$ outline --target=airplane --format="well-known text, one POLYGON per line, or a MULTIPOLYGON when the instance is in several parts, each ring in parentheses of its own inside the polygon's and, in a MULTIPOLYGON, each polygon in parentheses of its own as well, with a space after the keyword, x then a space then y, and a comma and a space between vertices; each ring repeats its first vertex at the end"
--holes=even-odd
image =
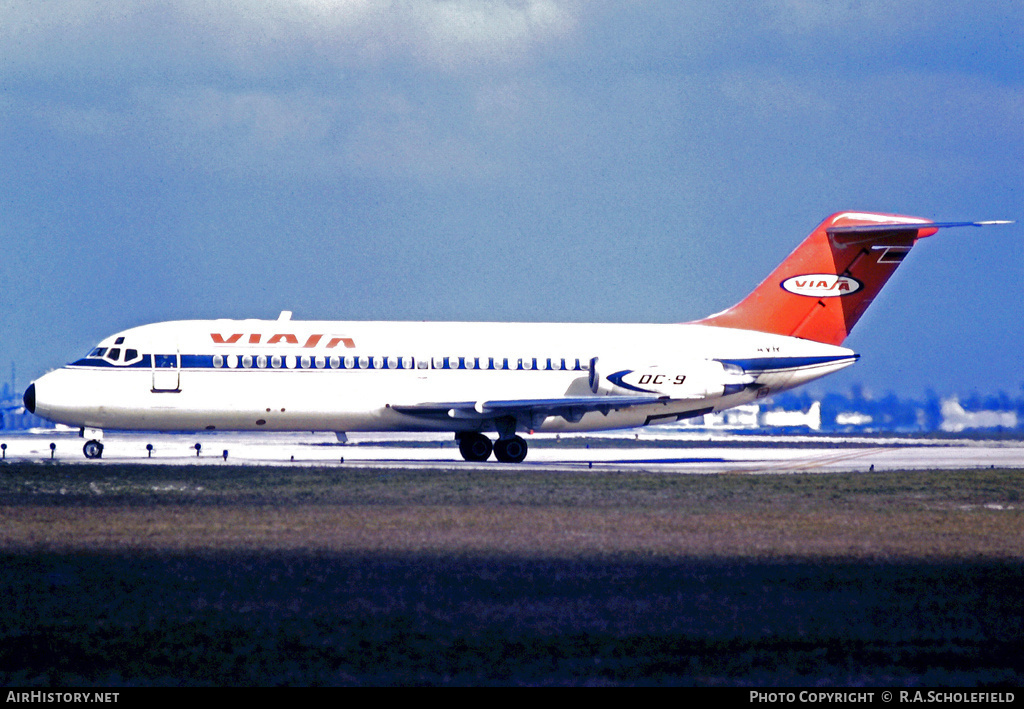
POLYGON ((83 357, 34 381, 23 394, 25 409, 51 421, 80 428, 86 458, 101 458, 105 430, 193 431, 333 431, 342 442, 353 431, 452 431, 465 461, 522 462, 529 448, 521 433, 598 431, 672 423, 746 404, 814 380, 852 365, 860 355, 840 345, 916 242, 942 229, 1013 222, 934 222, 920 217, 849 211, 830 215, 749 295, 731 308, 690 323, 634 324, 316 321, 293 320, 287 310, 276 320, 194 320, 147 324, 109 336, 83 357))

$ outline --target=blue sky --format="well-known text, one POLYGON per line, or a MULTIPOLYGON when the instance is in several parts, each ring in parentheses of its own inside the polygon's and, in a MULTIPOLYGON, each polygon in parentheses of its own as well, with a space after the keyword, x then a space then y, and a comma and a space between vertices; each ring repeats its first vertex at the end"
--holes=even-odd
MULTIPOLYGON (((682 2, 274 0, 81 1, 0 0, 0 378, 16 363, 19 385, 80 355, 108 333, 163 319, 274 317, 283 309, 302 319, 360 319, 681 322, 719 311, 743 297, 824 218, 847 208, 945 219, 1024 219, 1024 4, 1007 2, 682 2)), ((861 381, 872 391, 1020 393, 1024 380, 1024 228, 1017 226, 947 231, 921 243, 846 341, 863 359, 823 384, 838 390, 861 381)))

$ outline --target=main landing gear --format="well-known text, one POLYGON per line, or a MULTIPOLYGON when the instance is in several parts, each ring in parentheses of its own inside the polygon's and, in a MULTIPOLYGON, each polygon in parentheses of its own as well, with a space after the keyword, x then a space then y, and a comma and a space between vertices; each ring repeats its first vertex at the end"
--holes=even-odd
POLYGON ((500 438, 492 445, 491 441, 481 433, 473 432, 455 434, 459 444, 460 452, 465 460, 472 462, 481 462, 487 460, 493 451, 495 457, 498 461, 516 463, 521 462, 526 458, 528 447, 526 441, 521 437, 514 435, 508 438, 500 438))
POLYGON ((496 459, 502 462, 507 462, 518 463, 523 461, 527 454, 527 444, 525 440, 518 436, 514 436, 508 439, 499 439, 494 445, 494 452, 496 459))

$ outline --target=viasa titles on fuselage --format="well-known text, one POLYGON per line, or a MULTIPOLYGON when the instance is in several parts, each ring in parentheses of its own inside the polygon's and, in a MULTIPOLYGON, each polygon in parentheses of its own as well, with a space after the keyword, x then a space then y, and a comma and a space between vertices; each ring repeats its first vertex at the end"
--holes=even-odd
POLYGON ((286 312, 273 321, 240 320, 177 321, 140 326, 105 338, 86 356, 31 383, 24 396, 25 408, 47 419, 82 429, 86 457, 101 457, 104 430, 213 431, 452 431, 466 460, 521 462, 528 452, 524 432, 608 430, 674 422, 741 405, 810 381, 853 364, 859 355, 841 345, 858 319, 917 241, 945 227, 974 226, 1004 222, 937 222, 895 215, 843 211, 828 218, 746 298, 725 311, 694 322, 677 324, 459 323, 298 321, 286 312))

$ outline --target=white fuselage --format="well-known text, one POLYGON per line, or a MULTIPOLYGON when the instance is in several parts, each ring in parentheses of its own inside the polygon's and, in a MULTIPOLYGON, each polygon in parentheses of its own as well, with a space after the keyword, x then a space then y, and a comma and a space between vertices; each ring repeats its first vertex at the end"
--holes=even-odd
MULTIPOLYGON (((522 401, 581 395, 600 396, 632 393, 603 378, 611 373, 653 371, 688 378, 689 388, 656 403, 606 411, 588 411, 573 422, 569 416, 515 416, 515 430, 576 431, 624 428, 676 420, 736 406, 807 382, 852 364, 857 355, 845 348, 774 334, 690 324, 552 324, 297 321, 282 319, 183 321, 140 326, 108 337, 88 356, 40 378, 34 384, 34 411, 49 420, 86 429, 181 431, 213 430, 350 431, 495 430, 488 418, 459 415, 456 410, 420 416, 406 407, 449 402, 522 401), (747 383, 741 390, 694 386, 708 361, 727 363, 742 370, 747 383)), ((658 380, 656 374, 636 381, 658 380)))

